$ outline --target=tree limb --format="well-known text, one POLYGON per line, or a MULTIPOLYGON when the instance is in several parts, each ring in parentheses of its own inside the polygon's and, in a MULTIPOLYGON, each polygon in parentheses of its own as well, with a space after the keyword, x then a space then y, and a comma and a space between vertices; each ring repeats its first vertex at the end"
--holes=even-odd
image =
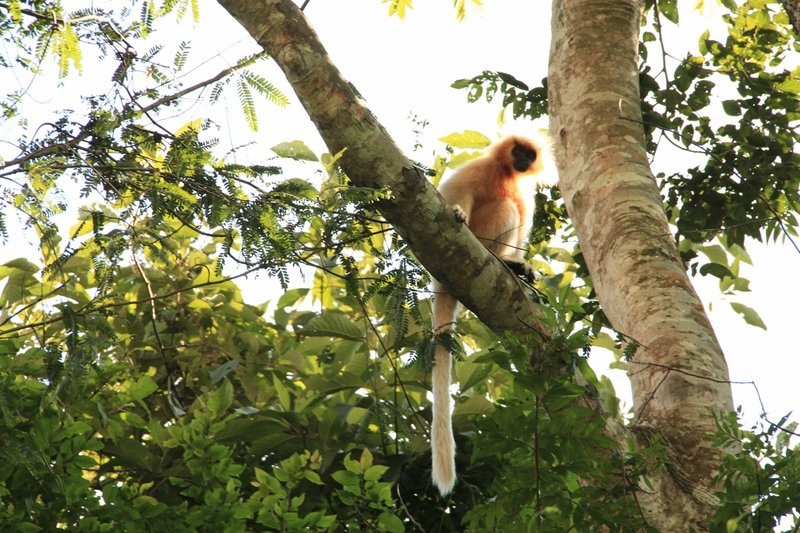
POLYGON ((474 312, 486 325, 499 334, 508 331, 524 334, 536 331, 546 336, 544 328, 536 318, 536 306, 530 303, 520 284, 502 265, 443 204, 441 197, 411 161, 405 157, 371 112, 363 104, 352 85, 345 80, 329 59, 326 51, 298 7, 290 0, 219 0, 220 4, 244 27, 281 68, 332 154, 344 151, 340 162, 354 185, 385 191, 386 199, 380 202, 378 209, 410 246, 417 258, 433 276, 442 281, 460 301, 474 312))

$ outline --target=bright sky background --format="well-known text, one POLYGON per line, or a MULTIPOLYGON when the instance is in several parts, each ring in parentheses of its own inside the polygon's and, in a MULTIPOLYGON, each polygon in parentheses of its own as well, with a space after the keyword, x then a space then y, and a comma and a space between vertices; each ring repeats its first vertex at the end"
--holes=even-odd
MULTIPOLYGON (((472 77, 484 70, 505 71, 533 86, 546 76, 549 47, 549 3, 520 0, 484 0, 484 7, 471 6, 465 21, 457 22, 450 1, 418 1, 403 21, 387 17, 387 6, 378 0, 311 0, 305 12, 342 75, 356 86, 370 108, 402 148, 421 162, 432 162, 434 152, 444 148, 437 139, 452 132, 473 129, 494 138, 498 131, 499 102, 467 104, 465 92, 449 88, 453 80, 472 77), (411 115, 430 122, 419 137, 411 115), (415 141, 419 141, 423 148, 412 154, 415 141)), ((800 348, 794 334, 799 322, 795 311, 800 292, 795 280, 800 267, 800 257, 789 244, 762 245, 753 242, 747 246, 755 266, 742 268, 741 275, 751 280, 752 293, 722 297, 714 277, 692 279, 706 307, 729 363, 733 382, 756 382, 771 421, 799 407, 800 348), (730 299, 757 309, 769 329, 765 332, 746 324, 727 304, 730 299)), ((244 124, 232 86, 228 96, 211 109, 199 98, 197 105, 175 117, 175 125, 189 121, 197 114, 209 116, 225 126, 217 133, 226 147, 258 142, 239 154, 241 163, 262 163, 273 156, 267 148, 284 141, 302 139, 318 154, 326 149, 277 67, 267 68, 269 80, 291 98, 292 104, 282 110, 258 101, 261 131, 253 135, 244 124)), ((187 86, 234 63, 242 54, 258 50, 252 41, 231 17, 212 0, 201 0, 201 21, 193 30, 186 20, 174 32, 176 39, 194 40, 190 62, 202 65, 185 81, 187 86)), ((101 73, 87 60, 83 78, 71 77, 55 92, 52 78, 19 79, 17 85, 30 87, 31 113, 66 107, 95 78, 106 84, 108 73, 101 73)), ((697 15, 694 23, 686 18, 666 38, 666 48, 676 58, 696 49, 697 37, 708 24, 697 15)), ((248 302, 257 303, 276 298, 274 283, 264 277, 240 281, 248 302)), ((753 386, 733 384, 734 402, 745 407, 745 421, 755 421, 761 410, 753 386)), ((30 240, 12 227, 12 241, 0 249, 0 263, 28 252, 30 240)), ((616 371, 615 386, 626 407, 630 407, 630 393, 626 378, 616 371)), ((0 139, 13 140, 18 136, 14 124, 0 124, 0 139)), ((599 356, 593 358, 594 369, 603 372, 611 359, 599 356)), ((8 144, 0 143, 0 156, 8 158, 16 155, 8 144)), ((75 222, 74 211, 63 218, 68 228, 75 222)), ((65 1, 68 10, 87 2, 65 1)), ((141 44, 140 56, 155 42, 141 44)), ((106 9, 112 2, 94 2, 106 9)), ((46 119, 29 120, 35 125, 46 119)))

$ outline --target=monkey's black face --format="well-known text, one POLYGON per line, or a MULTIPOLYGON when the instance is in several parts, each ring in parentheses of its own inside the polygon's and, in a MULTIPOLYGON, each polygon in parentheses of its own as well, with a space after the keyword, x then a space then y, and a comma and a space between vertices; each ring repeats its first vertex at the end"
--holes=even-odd
POLYGON ((513 166, 516 171, 520 172, 524 172, 528 170, 532 164, 536 161, 537 153, 535 149, 518 144, 515 144, 511 152, 513 159, 513 166))

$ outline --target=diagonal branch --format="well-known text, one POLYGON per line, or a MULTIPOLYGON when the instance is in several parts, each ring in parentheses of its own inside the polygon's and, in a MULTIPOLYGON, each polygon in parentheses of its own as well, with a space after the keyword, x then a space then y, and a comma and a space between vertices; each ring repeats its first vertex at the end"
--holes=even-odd
POLYGON ((440 196, 415 166, 398 148, 385 130, 328 58, 327 53, 298 7, 290 0, 219 0, 220 4, 240 23, 281 68, 332 154, 345 150, 340 162, 354 185, 385 191, 386 195, 377 207, 409 245, 418 259, 432 275, 446 284, 453 294, 495 332, 513 331, 521 335, 535 330, 546 337, 545 327, 537 319, 537 307, 529 302, 520 284, 453 215, 443 204, 440 196))

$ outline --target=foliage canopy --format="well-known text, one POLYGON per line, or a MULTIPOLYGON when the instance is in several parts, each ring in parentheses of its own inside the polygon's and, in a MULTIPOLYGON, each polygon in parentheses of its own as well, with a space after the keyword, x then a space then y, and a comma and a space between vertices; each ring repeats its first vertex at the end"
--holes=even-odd
MULTIPOLYGON (((546 246, 550 237, 572 231, 556 191, 542 196, 530 255, 544 275, 537 289, 558 334, 531 355, 520 338, 497 338, 474 318, 459 322, 459 340, 467 346, 458 360, 454 418, 462 479, 450 501, 441 502, 429 484, 427 375, 430 350, 428 279, 410 251, 373 209, 380 192, 351 187, 337 165, 338 154, 315 154, 298 140, 277 145, 275 164, 244 165, 220 151, 213 121, 198 116, 179 126, 162 120, 204 87, 212 104, 225 91, 234 91, 248 126, 259 128, 258 96, 279 107, 288 101, 259 68, 267 58, 253 55, 197 84, 183 86, 178 75, 189 67, 190 38, 170 50, 160 25, 198 18, 198 1, 135 2, 120 11, 96 7, 68 13, 53 0, 0 2, 0 37, 16 57, 0 56, 4 76, 18 68, 35 73, 53 67, 62 78, 95 62, 106 67, 108 85, 85 94, 83 110, 64 110, 28 134, 24 89, 1 96, 3 117, 24 130, 1 169, 0 234, 9 240, 5 218, 14 211, 38 237, 41 256, 11 260, 0 267, 0 445, 8 458, 0 467, 0 527, 26 532, 66 529, 85 531, 314 531, 495 530, 594 530, 601 522, 615 529, 650 530, 636 503, 637 482, 646 472, 666 467, 659 441, 642 453, 622 453, 602 433, 605 422, 572 401, 588 393, 598 396, 613 415, 621 417, 612 385, 592 372, 584 356, 591 345, 616 350, 621 368, 629 355, 599 310, 580 252, 546 246), (272 303, 246 304, 236 279, 255 272, 278 279, 284 291, 272 303), (70 184, 77 184, 87 203, 67 233, 57 225, 70 184), (549 378, 543 363, 568 369, 566 377, 549 378), (289 269, 300 266, 307 279, 297 284, 289 269), (306 179, 287 179, 288 170, 306 172, 306 179)), ((700 55, 685 57, 674 66, 652 59, 666 21, 679 20, 675 1, 648 2, 641 45, 641 86, 650 152, 667 142, 702 152, 698 165, 657 176, 686 262, 691 271, 719 277, 722 291, 746 290, 737 265, 748 260, 744 238, 771 239, 796 233, 800 176, 797 150, 799 71, 784 69, 784 58, 798 47, 785 15, 769 2, 726 3, 727 41, 700 36, 700 55), (729 80, 734 91, 717 105, 715 91, 729 80), (722 124, 709 117, 718 106, 731 119, 722 124)), ((721 531, 769 531, 782 516, 798 521, 800 464, 781 423, 743 431, 734 418, 720 417, 720 445, 733 440, 745 445, 721 472, 720 512, 709 527, 721 531)), ((533 118, 546 114, 546 89, 529 86, 508 73, 487 72, 454 85, 469 90, 470 100, 498 98, 517 115, 533 118)), ((483 137, 469 134, 446 138, 453 150, 430 163, 434 181, 483 137)), ((390 2, 390 11, 401 16, 411 2, 390 2)), ((750 323, 760 322, 753 309, 740 309, 750 323)))

